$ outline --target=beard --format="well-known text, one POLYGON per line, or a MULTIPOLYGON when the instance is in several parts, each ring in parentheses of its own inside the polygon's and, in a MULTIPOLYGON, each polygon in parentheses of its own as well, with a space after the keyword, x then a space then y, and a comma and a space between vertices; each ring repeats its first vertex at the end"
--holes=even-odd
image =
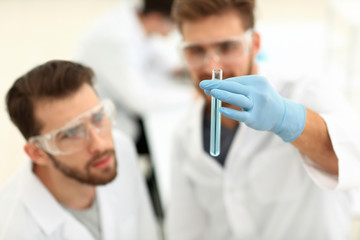
POLYGON ((56 168, 66 176, 75 180, 82 183, 92 185, 104 185, 112 181, 116 177, 117 173, 117 162, 115 152, 112 148, 111 150, 107 150, 95 156, 89 160, 85 167, 82 171, 78 169, 69 166, 65 164, 59 160, 54 157, 53 155, 49 154, 48 155, 51 160, 56 168), (113 156, 115 161, 115 166, 108 166, 100 170, 101 172, 96 174, 91 172, 91 167, 93 163, 100 159, 104 156, 109 154, 113 156))

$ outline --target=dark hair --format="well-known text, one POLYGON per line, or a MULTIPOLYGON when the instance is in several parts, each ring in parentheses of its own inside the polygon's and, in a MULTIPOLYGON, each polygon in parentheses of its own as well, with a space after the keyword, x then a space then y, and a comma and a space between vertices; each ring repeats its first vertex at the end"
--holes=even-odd
POLYGON ((225 11, 233 9, 237 12, 242 19, 246 30, 254 27, 255 23, 255 18, 254 14, 255 6, 255 0, 175 0, 172 10, 172 16, 180 28, 181 28, 183 21, 193 21, 202 18, 221 13, 225 11))
POLYGON ((141 12, 145 15, 152 12, 157 12, 162 14, 166 17, 171 18, 171 10, 173 2, 173 0, 144 0, 144 4, 141 12))
POLYGON ((74 93, 84 84, 88 84, 92 87, 94 74, 93 71, 89 68, 74 62, 59 60, 53 60, 36 67, 17 79, 7 93, 6 98, 7 110, 12 121, 18 128, 22 134, 26 139, 39 134, 42 126, 40 122, 35 119, 34 112, 34 105, 37 100, 46 98, 53 99, 57 99, 67 97, 74 93))

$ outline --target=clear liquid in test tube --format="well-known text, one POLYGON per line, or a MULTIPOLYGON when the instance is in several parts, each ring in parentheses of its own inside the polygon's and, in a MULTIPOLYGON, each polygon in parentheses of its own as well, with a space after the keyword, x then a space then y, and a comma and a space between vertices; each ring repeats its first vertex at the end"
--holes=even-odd
MULTIPOLYGON (((219 109, 221 106, 221 101, 217 99, 214 97, 212 97, 211 102, 211 115, 210 136, 210 152, 211 156, 215 156, 213 157, 219 156, 220 152, 221 126, 221 115, 219 111, 219 109)), ((222 80, 222 77, 223 73, 222 69, 213 69, 212 72, 212 79, 215 80, 222 80)))

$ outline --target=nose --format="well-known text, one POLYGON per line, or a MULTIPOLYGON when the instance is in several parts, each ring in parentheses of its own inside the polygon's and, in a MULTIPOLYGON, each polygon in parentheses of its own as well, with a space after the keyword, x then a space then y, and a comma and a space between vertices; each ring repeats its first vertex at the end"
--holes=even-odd
POLYGON ((222 63, 221 65, 220 57, 214 51, 212 52, 207 52, 207 53, 204 58, 204 67, 206 71, 206 72, 210 72, 215 68, 222 68, 222 63))
POLYGON ((100 153, 107 149, 107 145, 106 144, 107 142, 105 136, 101 135, 98 129, 95 128, 91 126, 88 126, 88 140, 87 147, 89 152, 93 155, 99 154, 100 153))
POLYGON ((207 64, 211 62, 218 63, 220 62, 220 57, 213 51, 210 51, 206 52, 206 53, 204 57, 204 64, 207 64))

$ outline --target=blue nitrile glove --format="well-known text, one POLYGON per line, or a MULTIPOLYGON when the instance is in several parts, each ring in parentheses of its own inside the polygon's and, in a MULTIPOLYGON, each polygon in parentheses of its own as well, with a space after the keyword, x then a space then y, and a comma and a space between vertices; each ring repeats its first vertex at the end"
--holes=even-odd
POLYGON ((239 107, 243 109, 242 111, 236 110, 229 108, 221 107, 219 111, 225 116, 238 121, 243 122, 248 126, 257 130, 270 131, 278 135, 286 142, 292 142, 301 134, 305 126, 306 112, 303 105, 282 97, 276 92, 264 77, 255 75, 229 78, 222 81, 216 80, 205 80, 200 83, 200 87, 204 89, 206 94, 210 94, 220 100, 239 107))

